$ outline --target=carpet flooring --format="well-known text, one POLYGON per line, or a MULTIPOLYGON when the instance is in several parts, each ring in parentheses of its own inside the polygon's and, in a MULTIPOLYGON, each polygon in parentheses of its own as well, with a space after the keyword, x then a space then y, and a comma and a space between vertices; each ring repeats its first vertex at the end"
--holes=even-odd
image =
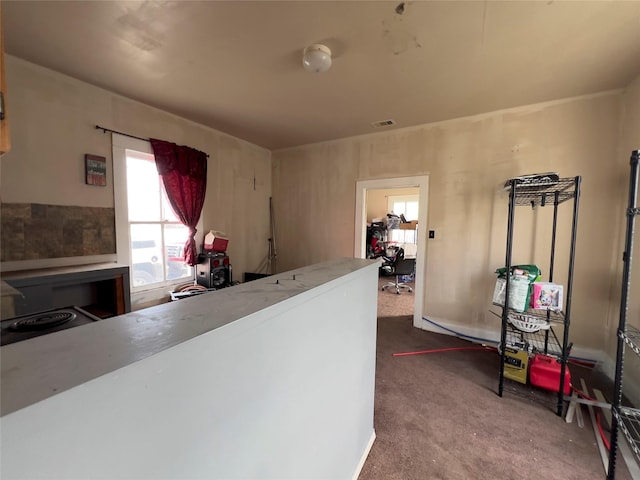
MULTIPOLYGON (((385 317, 409 315, 413 315, 415 298, 415 291, 409 292, 405 289, 402 289, 400 294, 397 294, 394 287, 386 288, 383 292, 382 287, 389 282, 393 282, 396 277, 390 276, 380 276, 378 282, 378 317, 385 317)), ((407 284, 414 290, 415 284, 412 282, 407 284)))
MULTIPOLYGON (((393 357, 393 353, 431 349, 478 346, 462 339, 420 330, 413 327, 411 317, 378 317, 377 362, 374 423, 377 437, 358 480, 489 479, 515 480, 540 479, 586 480, 606 478, 587 411, 583 406, 585 425, 581 429, 576 422, 568 424, 554 413, 554 397, 508 380, 503 397, 497 396, 499 357, 493 350, 463 350, 399 357, 393 357)), ((623 480, 631 479, 628 471, 620 458, 616 478, 623 480)), ((573 378, 590 373, 583 368, 571 366, 573 378)))

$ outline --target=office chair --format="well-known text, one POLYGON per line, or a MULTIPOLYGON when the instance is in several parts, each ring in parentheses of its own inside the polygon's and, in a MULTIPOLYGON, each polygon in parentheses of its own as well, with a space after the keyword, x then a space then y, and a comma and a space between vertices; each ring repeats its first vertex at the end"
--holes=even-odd
POLYGON ((383 291, 389 287, 393 287, 396 289, 396 293, 400 294, 401 289, 406 288, 410 292, 412 292, 412 288, 408 285, 399 281, 399 275, 410 275, 414 273, 416 260, 415 258, 396 258, 394 264, 394 268, 395 282, 390 282, 385 285, 380 289, 383 291))

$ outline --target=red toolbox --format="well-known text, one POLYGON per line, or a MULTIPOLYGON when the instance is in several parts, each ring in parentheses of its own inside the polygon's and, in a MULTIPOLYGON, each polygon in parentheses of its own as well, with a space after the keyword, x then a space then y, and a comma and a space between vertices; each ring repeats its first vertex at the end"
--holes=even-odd
MULTIPOLYGON (((530 360, 529 380, 531 384, 538 387, 556 392, 558 392, 560 385, 560 380, 561 364, 559 360, 553 357, 537 354, 530 360)), ((565 396, 570 394, 570 384, 571 382, 569 368, 565 368, 564 391, 565 396)))

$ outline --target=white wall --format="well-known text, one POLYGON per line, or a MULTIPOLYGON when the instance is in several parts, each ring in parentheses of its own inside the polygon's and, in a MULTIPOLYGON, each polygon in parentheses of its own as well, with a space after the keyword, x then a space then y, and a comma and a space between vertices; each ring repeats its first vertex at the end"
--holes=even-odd
POLYGON ((254 271, 267 255, 269 232, 269 198, 271 194, 271 172, 270 151, 206 127, 8 55, 5 66, 10 95, 7 99, 11 110, 12 150, 0 159, 2 202, 114 207, 111 149, 111 136, 95 129, 97 124, 137 136, 158 138, 196 148, 209 154, 206 197, 203 212, 204 228, 224 231, 230 237, 229 254, 238 278, 245 271, 254 271), (107 187, 85 186, 83 155, 87 153, 107 157, 107 187))
MULTIPOLYGON (((85 327, 100 332, 110 350, 98 348, 98 366, 81 365, 76 371, 70 367, 63 373, 69 377, 122 357, 134 359, 127 365, 1 417, 2 450, 1 475, 3 479, 198 479, 355 479, 374 438, 373 420, 375 371, 377 264, 348 260, 337 267, 353 262, 347 275, 335 277, 336 265, 297 271, 299 282, 291 281, 291 276, 281 275, 282 289, 268 278, 147 310, 146 317, 135 314, 115 318, 119 328, 110 330, 106 321, 85 327), (154 337, 163 331, 165 338, 213 324, 227 316, 282 296, 287 299, 149 356, 144 351, 154 348, 154 337), (225 309, 226 302, 242 303, 242 308, 225 309), (131 333, 138 332, 133 341, 127 339, 127 319, 131 333), (317 288, 305 289, 305 277, 309 285, 324 280, 317 288), (182 315, 168 315, 183 310, 182 315)), ((1 353, 19 358, 16 349, 28 347, 23 343, 1 353)), ((69 360, 68 351, 57 349, 53 354, 69 360)), ((79 340, 81 327, 70 330, 79 340)))

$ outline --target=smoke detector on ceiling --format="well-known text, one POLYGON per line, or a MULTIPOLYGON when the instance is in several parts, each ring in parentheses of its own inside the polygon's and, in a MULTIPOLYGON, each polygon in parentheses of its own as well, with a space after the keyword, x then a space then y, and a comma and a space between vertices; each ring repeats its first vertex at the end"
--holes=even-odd
POLYGON ((395 121, 391 119, 380 121, 379 121, 371 123, 372 127, 377 128, 385 127, 395 125, 395 121))

